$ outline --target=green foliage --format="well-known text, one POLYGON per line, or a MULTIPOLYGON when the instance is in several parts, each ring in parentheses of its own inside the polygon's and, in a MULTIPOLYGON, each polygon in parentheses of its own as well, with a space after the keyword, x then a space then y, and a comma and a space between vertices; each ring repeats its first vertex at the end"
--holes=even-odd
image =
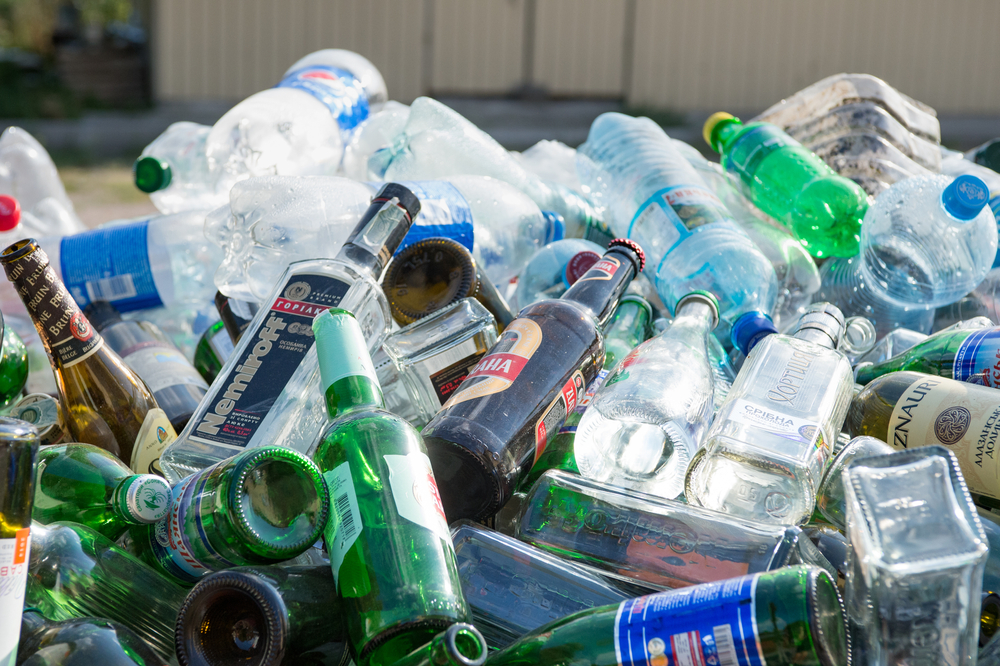
POLYGON ((76 96, 62 84, 55 73, 51 71, 29 72, 13 63, 0 62, 0 118, 53 118, 74 117, 79 115, 83 106, 76 96))
POLYGON ((115 21, 127 21, 132 11, 132 0, 33 0, 0 0, 0 47, 18 48, 44 55, 50 54, 52 50, 52 37, 55 27, 58 11, 63 5, 70 4, 78 10, 82 26, 95 24, 103 26, 115 21))

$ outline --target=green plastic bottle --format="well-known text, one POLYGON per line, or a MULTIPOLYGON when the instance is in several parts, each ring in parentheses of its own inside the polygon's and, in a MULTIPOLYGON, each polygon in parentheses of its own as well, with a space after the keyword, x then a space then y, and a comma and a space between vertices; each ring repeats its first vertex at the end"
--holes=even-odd
POLYGON ((537 629, 488 659, 490 666, 570 666, 583 663, 595 666, 673 666, 677 664, 766 664, 770 666, 842 666, 847 663, 846 626, 836 584, 824 570, 808 565, 799 565, 774 571, 664 592, 576 613, 537 629))
POLYGON ((605 362, 603 368, 592 382, 576 408, 567 418, 563 426, 549 439, 544 451, 519 486, 518 492, 526 492, 543 473, 550 469, 559 469, 578 474, 574 450, 575 433, 583 415, 597 391, 618 362, 637 346, 649 338, 652 331, 652 308, 646 300, 636 295, 626 295, 621 300, 612 318, 604 329, 605 345, 605 362))
POLYGON ((739 180, 744 194, 762 210, 792 229, 814 257, 851 257, 859 252, 860 227, 869 203, 867 195, 859 185, 837 174, 816 155, 775 125, 761 122, 746 125, 729 114, 720 112, 709 117, 702 130, 705 142, 720 154, 723 166, 739 180))
POLYGON ((334 508, 325 535, 337 592, 342 602, 350 645, 358 666, 388 666, 425 644, 453 624, 471 622, 471 614, 463 595, 453 546, 425 445, 419 433, 406 421, 384 410, 383 398, 360 325, 350 312, 333 308, 316 316, 313 323, 322 384, 332 423, 324 431, 314 457, 329 486, 334 508))
POLYGON ((862 365, 856 370, 856 382, 864 385, 887 373, 901 371, 914 371, 983 385, 994 388, 1000 388, 1000 328, 962 329, 943 331, 933 335, 915 345, 904 352, 877 364, 862 365))
POLYGON ((110 452, 89 444, 73 443, 63 445, 45 447, 40 450, 36 470, 35 497, 32 518, 43 524, 61 521, 70 521, 86 525, 109 539, 117 540, 133 525, 156 523, 167 515, 172 493, 169 484, 160 476, 135 473, 110 452))

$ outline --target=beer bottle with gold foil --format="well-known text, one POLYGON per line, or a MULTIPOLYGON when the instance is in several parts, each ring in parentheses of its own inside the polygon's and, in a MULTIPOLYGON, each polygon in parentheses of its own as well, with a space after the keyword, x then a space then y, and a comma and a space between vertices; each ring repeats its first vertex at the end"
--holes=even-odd
POLYGON ((91 325, 50 265, 48 257, 34 239, 25 239, 10 246, 0 254, 0 263, 25 304, 51 361, 67 427, 74 441, 92 444, 110 451, 138 473, 157 473, 160 453, 177 436, 165 414, 159 407, 147 386, 104 341, 91 325))
POLYGON ((644 253, 633 241, 619 239, 611 242, 606 253, 559 299, 541 301, 524 308, 422 432, 449 522, 462 518, 483 519, 496 513, 509 499, 519 481, 544 452, 548 434, 558 430, 605 363, 605 343, 601 328, 611 318, 623 293, 644 265, 644 253))

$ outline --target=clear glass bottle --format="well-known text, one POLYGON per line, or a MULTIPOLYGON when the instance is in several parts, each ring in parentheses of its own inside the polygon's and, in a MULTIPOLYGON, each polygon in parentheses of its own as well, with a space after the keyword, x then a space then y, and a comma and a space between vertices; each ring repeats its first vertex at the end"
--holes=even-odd
POLYGON ((840 530, 846 530, 846 508, 843 475, 848 466, 856 459, 891 453, 895 450, 883 441, 873 437, 862 436, 851 439, 847 445, 838 452, 828 467, 818 488, 816 500, 817 515, 812 518, 814 523, 817 517, 828 522, 840 530))
POLYGON ((384 185, 335 259, 304 260, 290 264, 243 335, 202 402, 177 440, 164 452, 163 469, 171 483, 248 448, 277 443, 304 453, 315 441, 327 421, 311 324, 314 315, 333 306, 351 311, 358 319, 371 352, 379 348, 392 323, 387 301, 376 280, 409 229, 421 206, 411 191, 395 182, 384 185))
POLYGON ((934 446, 863 459, 848 467, 845 476, 848 532, 851 544, 845 594, 855 664, 930 664, 946 666, 975 663, 978 650, 982 580, 988 549, 986 537, 954 456, 944 447, 934 446))
POLYGON ((498 339, 495 317, 475 298, 465 298, 452 305, 437 311, 394 332, 387 337, 380 351, 373 355, 377 376, 382 389, 387 410, 405 419, 416 427, 422 427, 436 414, 461 382, 498 339))
POLYGON ((615 367, 595 396, 579 424, 574 445, 576 462, 581 476, 671 499, 683 493, 685 472, 713 415, 713 375, 709 362, 708 337, 719 321, 718 302, 709 292, 694 292, 679 299, 674 321, 663 333, 638 346, 615 367))
POLYGON ((711 509, 757 521, 789 525, 803 522, 813 513, 816 491, 844 421, 855 388, 850 362, 837 349, 846 324, 838 308, 827 303, 814 304, 802 318, 794 336, 775 334, 767 336, 753 348, 688 471, 685 490, 687 501, 711 509))

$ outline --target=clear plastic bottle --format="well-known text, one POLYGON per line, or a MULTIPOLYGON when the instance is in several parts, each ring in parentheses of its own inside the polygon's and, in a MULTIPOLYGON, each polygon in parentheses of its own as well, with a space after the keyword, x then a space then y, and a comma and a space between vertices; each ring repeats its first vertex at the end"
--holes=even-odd
POLYGON ((369 170, 369 159, 375 152, 392 144, 393 140, 403 131, 410 113, 410 106, 394 101, 387 101, 380 110, 358 125, 345 149, 344 157, 341 166, 342 175, 360 181, 377 181, 380 177, 369 170))
POLYGON ((191 122, 177 122, 172 124, 150 144, 145 147, 133 166, 134 182, 139 190, 149 193, 150 199, 160 212, 167 214, 188 210, 210 210, 228 202, 228 191, 232 184, 230 180, 219 178, 209 170, 205 150, 206 139, 212 127, 191 122))
POLYGON ((685 473, 714 412, 713 377, 709 359, 708 338, 718 321, 718 306, 714 297, 704 291, 685 295, 678 304, 676 318, 664 332, 638 346, 616 366, 594 397, 578 425, 574 446, 576 463, 581 476, 669 499, 675 498, 683 492, 685 473))
POLYGON ((604 113, 593 122, 586 142, 577 151, 588 160, 580 160, 582 180, 609 211, 609 221, 615 234, 637 241, 645 250, 658 293, 667 307, 674 307, 681 296, 699 289, 709 290, 719 299, 721 316, 732 321, 744 312, 755 310, 771 311, 776 296, 777 284, 772 265, 735 222, 723 203, 707 187, 697 172, 677 150, 660 127, 647 118, 634 118, 616 113, 604 113))
POLYGON ((602 256, 604 250, 599 244, 583 239, 563 239, 544 246, 535 253, 521 271, 517 279, 517 286, 511 307, 514 311, 541 300, 558 298, 602 256))

